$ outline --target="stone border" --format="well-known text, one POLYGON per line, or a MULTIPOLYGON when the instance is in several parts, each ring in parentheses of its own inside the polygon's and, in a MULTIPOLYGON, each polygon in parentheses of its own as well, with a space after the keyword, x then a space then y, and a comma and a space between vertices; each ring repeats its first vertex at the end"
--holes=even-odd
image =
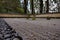
MULTIPOLYGON (((29 15, 25 15, 15 14, 0 14, 0 18, 27 18, 28 16, 29 15)), ((58 14, 47 14, 35 15, 36 18, 46 18, 48 17, 55 18, 53 17, 57 18, 55 17, 60 18, 60 13, 56 13, 58 14)), ((31 18, 35 16, 31 15, 28 17, 31 18)))

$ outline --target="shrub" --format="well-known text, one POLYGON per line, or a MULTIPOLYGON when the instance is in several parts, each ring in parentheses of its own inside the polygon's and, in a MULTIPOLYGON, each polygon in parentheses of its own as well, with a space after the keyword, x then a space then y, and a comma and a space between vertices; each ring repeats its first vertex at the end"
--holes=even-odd
POLYGON ((19 13, 24 14, 24 9, 22 8, 17 7, 16 9, 19 13))

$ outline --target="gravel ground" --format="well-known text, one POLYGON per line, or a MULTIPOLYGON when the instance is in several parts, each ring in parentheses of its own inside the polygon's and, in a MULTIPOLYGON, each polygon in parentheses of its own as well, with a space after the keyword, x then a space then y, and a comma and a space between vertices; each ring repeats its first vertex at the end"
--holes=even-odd
POLYGON ((23 39, 24 40, 60 40, 60 19, 53 19, 49 20, 41 18, 38 18, 35 20, 28 19, 28 20, 24 18, 4 18, 4 19, 12 28, 13 26, 13 30, 14 28, 18 34, 19 32, 19 34, 23 39))
POLYGON ((22 40, 22 36, 21 38, 15 30, 13 30, 13 28, 6 23, 1 17, 0 20, 0 40, 22 40))

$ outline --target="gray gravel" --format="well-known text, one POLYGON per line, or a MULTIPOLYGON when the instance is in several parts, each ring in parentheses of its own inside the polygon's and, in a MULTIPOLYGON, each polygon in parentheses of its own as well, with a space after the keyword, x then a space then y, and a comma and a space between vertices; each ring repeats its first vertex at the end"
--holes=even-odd
POLYGON ((23 37, 23 40, 60 40, 60 19, 53 19, 49 20, 41 18, 37 18, 36 20, 28 19, 28 20, 24 18, 4 18, 5 21, 14 29, 16 30, 14 31, 18 31, 16 32, 20 34, 19 35, 23 37))
POLYGON ((0 40, 13 40, 17 39, 21 40, 22 39, 14 29, 12 29, 12 27, 7 24, 4 19, 0 18, 0 40))

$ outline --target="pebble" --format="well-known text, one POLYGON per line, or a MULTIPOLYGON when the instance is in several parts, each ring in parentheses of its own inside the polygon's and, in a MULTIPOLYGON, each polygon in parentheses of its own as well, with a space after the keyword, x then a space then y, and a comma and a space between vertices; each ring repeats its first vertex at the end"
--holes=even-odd
POLYGON ((20 40, 18 38, 14 38, 13 40, 20 40))

